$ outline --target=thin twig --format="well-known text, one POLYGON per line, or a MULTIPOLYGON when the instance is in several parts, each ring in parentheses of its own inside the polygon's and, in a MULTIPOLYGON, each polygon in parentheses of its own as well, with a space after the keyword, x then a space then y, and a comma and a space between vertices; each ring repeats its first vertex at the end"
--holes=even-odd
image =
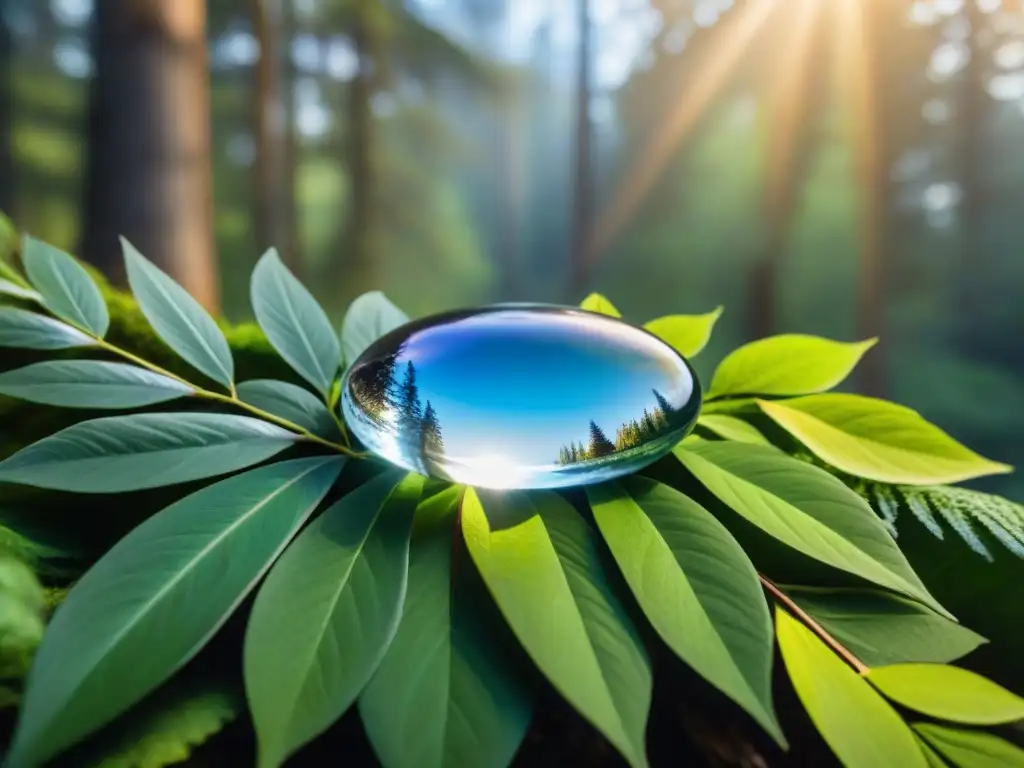
POLYGON ((796 618, 821 639, 832 650, 860 675, 866 675, 870 669, 813 619, 776 585, 760 573, 759 578, 766 590, 796 618))

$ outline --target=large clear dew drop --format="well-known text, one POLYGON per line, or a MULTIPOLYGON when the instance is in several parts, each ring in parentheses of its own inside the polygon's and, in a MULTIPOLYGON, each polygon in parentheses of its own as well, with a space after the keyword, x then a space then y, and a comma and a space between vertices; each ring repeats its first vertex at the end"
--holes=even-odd
POLYGON ((544 305, 499 305, 442 314, 409 323, 375 342, 350 366, 342 388, 342 410, 351 430, 369 451, 405 469, 450 481, 491 489, 559 488, 601 482, 638 471, 667 454, 693 426, 700 409, 701 387, 689 364, 671 347, 648 333, 619 320, 573 308, 544 305))

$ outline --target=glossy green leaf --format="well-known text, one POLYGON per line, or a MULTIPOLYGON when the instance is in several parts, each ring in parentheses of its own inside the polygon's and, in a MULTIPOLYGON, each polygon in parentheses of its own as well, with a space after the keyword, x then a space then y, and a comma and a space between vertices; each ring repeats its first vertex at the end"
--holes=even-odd
POLYGON ((45 488, 83 493, 111 493, 157 487, 226 474, 258 463, 286 449, 298 439, 297 435, 267 422, 244 416, 202 413, 156 413, 107 417, 75 424, 24 448, 0 463, 0 481, 45 488))
POLYGON ((57 350, 91 346, 95 344, 94 340, 86 334, 67 324, 44 315, 13 307, 0 306, 0 347, 45 350, 57 350))
POLYGON ((378 339, 409 321, 408 316, 396 306, 380 291, 371 291, 356 298, 349 307, 342 324, 341 339, 345 361, 350 366, 365 349, 378 339))
POLYGON ((783 660, 797 695, 821 736, 846 768, 879 768, 886 766, 905 768, 928 768, 928 764, 910 729, 891 706, 861 677, 849 667, 802 624, 781 609, 776 610, 776 631, 783 660))
POLYGON ((986 732, 958 729, 932 724, 919 723, 913 725, 914 730, 930 745, 959 768, 1024 768, 1024 750, 1006 740, 986 732))
POLYGON ((702 351, 710 340, 713 329, 724 309, 720 306, 711 312, 700 315, 674 315, 658 318, 645 324, 644 328, 669 344, 686 358, 694 357, 702 351))
POLYGON ((701 414, 698 420, 699 425, 725 439, 740 442, 762 445, 770 445, 768 439, 755 427, 745 420, 725 414, 701 414))
POLYGON ((919 747, 923 753, 929 768, 949 768, 949 764, 919 735, 915 732, 915 738, 919 747))
POLYGON ((585 310, 618 318, 622 317, 618 309, 604 296, 598 293, 591 293, 581 302, 580 307, 585 310))
POLYGON ((321 437, 334 440, 339 434, 339 426, 324 403, 306 389, 286 382, 262 379, 243 382, 238 385, 237 394, 241 400, 265 411, 285 419, 321 437))
POLYGON ((814 559, 916 599, 942 612, 947 613, 927 591, 879 519, 863 499, 830 474, 771 448, 728 441, 708 441, 674 449, 676 456, 719 500, 753 524, 780 541, 814 559))
POLYGON ((81 329, 101 338, 105 335, 109 326, 109 314, 100 290, 85 268, 72 256, 35 238, 24 236, 21 257, 27 274, 32 284, 42 297, 44 305, 55 314, 81 329))
POLYGON ((260 768, 278 766, 295 750, 324 731, 354 702, 380 662, 398 626, 406 590, 411 522, 422 489, 423 477, 386 472, 355 490, 325 511, 293 543, 272 570, 255 601, 245 638, 244 667, 246 689, 257 735, 260 768))
POLYGON ((54 615, 32 668, 8 764, 12 768, 38 765, 106 723, 137 702, 196 654, 246 595, 334 483, 344 460, 320 457, 279 463, 233 477, 187 496, 141 524, 117 544, 78 581, 54 615))
POLYGON ((326 396, 338 371, 341 361, 341 351, 338 339, 325 312, 313 296, 280 260, 276 250, 270 249, 257 263, 251 277, 251 301, 257 321, 271 343, 288 364, 319 391, 326 396))
POLYGON ((411 547, 408 590, 398 631, 378 669, 359 699, 359 710, 371 743, 385 768, 506 768, 526 733, 531 713, 531 690, 503 647, 500 626, 495 626, 494 610, 454 528, 462 490, 452 486, 420 504, 411 547))
POLYGON ((908 408, 882 400, 851 394, 827 394, 788 400, 783 403, 759 402, 764 412, 827 463, 849 474, 885 483, 920 485, 952 483, 987 475, 1010 472, 1012 467, 988 460, 967 448, 908 408))
POLYGON ((888 698, 905 707, 937 719, 971 725, 995 725, 1024 720, 1024 699, 976 673, 965 669, 941 664, 908 663, 879 667, 869 673, 868 680, 888 698))
POLYGON ((34 290, 23 286, 10 280, 0 277, 0 295, 5 295, 20 299, 42 303, 42 296, 34 290))
POLYGON ((739 704, 782 745, 786 743, 774 712, 771 693, 771 675, 773 638, 771 619, 757 573, 738 544, 721 523, 696 502, 672 488, 644 478, 632 477, 620 481, 587 487, 587 494, 600 530, 638 602, 655 630, 672 650, 702 676, 739 704))
POLYGON ((987 641, 980 635, 916 602, 888 592, 862 589, 826 589, 799 587, 784 587, 785 592, 818 623, 867 665, 872 667, 911 661, 918 662, 947 663, 966 655, 987 641))
POLYGON ((162 768, 184 762, 192 755, 193 750, 221 731, 244 712, 244 700, 226 686, 210 680, 197 681, 192 675, 165 687, 120 719, 111 733, 105 732, 89 752, 89 757, 80 763, 86 768, 162 768))
POLYGON ((770 337, 746 344, 728 355, 715 371, 707 397, 712 398, 728 395, 769 395, 792 396, 822 392, 837 386, 850 374, 863 355, 876 344, 876 339, 853 343, 845 343, 808 335, 790 334, 770 337))
POLYGON ((32 402, 62 407, 102 409, 124 409, 140 407, 173 400, 194 393, 193 388, 181 382, 136 366, 112 362, 88 360, 61 360, 41 362, 0 374, 0 394, 32 402))
POLYGON ((647 765, 644 736, 652 691, 651 664, 637 632, 603 570, 595 535, 574 509, 558 494, 546 491, 490 494, 482 500, 473 489, 467 489, 463 500, 462 527, 468 549, 494 599, 519 642, 559 693, 609 740, 634 768, 647 765), (509 520, 525 520, 513 526, 509 520))
POLYGON ((141 310, 159 337, 177 354, 201 372, 230 389, 234 376, 234 364, 230 349, 222 332, 213 319, 192 296, 169 276, 145 258, 123 237, 122 242, 128 281, 141 310))

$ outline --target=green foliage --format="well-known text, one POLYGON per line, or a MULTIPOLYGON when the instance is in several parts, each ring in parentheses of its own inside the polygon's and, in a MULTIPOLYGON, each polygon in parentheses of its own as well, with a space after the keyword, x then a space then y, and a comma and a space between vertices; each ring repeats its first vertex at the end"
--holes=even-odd
POLYGON ((759 402, 763 411, 818 456, 832 466, 854 476, 887 483, 921 485, 957 482, 991 474, 1009 472, 1013 468, 983 458, 923 419, 913 410, 885 401, 849 394, 825 394, 789 400, 783 403, 759 402))
POLYGON ((773 448, 730 442, 713 442, 675 449, 676 457, 724 504, 770 535, 807 556, 920 601, 942 612, 946 612, 927 591, 878 519, 860 498, 828 473, 786 456, 773 448))
POLYGON ((407 583, 409 540, 413 513, 422 489, 423 477, 386 472, 335 503, 297 538, 271 571, 254 604, 246 636, 244 654, 246 690, 257 732, 260 767, 279 766, 292 752, 325 730, 353 703, 374 672, 397 629, 407 583))
POLYGON ((836 656, 807 628, 780 608, 776 614, 776 631, 783 660, 797 694, 822 737, 846 768, 876 768, 887 765, 909 768, 929 768, 926 759, 918 746, 910 729, 891 706, 861 677, 836 656))
POLYGON ((864 354, 876 343, 874 339, 856 343, 843 343, 812 336, 792 334, 772 337, 746 344, 728 355, 717 368, 707 394, 709 399, 726 396, 747 395, 764 395, 789 396, 810 394, 829 390, 844 381, 864 354))
POLYGON ((109 327, 109 313, 99 289, 84 267, 69 255, 43 242, 27 236, 23 240, 21 258, 29 278, 41 296, 43 304, 52 312, 80 329, 100 338, 104 337, 109 327))
POLYGON ((157 686, 197 653, 248 592, 332 486, 341 467, 339 458, 314 458, 279 463, 225 480, 188 496, 147 521, 118 543, 77 583, 54 616, 33 665, 15 739, 7 759, 10 766, 38 765, 108 722, 157 686))
POLYGON ((587 489, 597 525, 648 620, 670 648, 700 674, 746 709, 782 745, 786 742, 775 715, 771 695, 772 631, 770 615, 755 571, 739 544, 709 512, 677 490, 643 478, 629 478, 587 489), (746 617, 744 623, 736 623, 737 614, 746 617))
POLYGON ((259 379, 242 382, 237 386, 237 394, 241 400, 267 412, 285 419, 325 439, 335 439, 340 435, 339 424, 325 404, 306 389, 290 383, 274 380, 259 379))
POLYGON ((636 629, 608 579, 600 559, 595 534, 573 508, 557 494, 546 492, 493 495, 483 499, 472 489, 466 489, 462 512, 463 535, 474 561, 512 631, 542 673, 565 698, 612 743, 634 768, 647 766, 644 737, 652 690, 651 663, 636 629), (544 602, 544 610, 535 609, 538 599, 544 602))
POLYGON ((970 671, 946 665, 917 663, 886 666, 871 670, 867 677, 868 681, 890 699, 904 707, 934 718, 969 725, 999 725, 1024 719, 1024 700, 996 684, 970 671))
POLYGON ((918 603, 900 596, 876 590, 787 587, 785 592, 821 626, 866 664, 873 667, 912 661, 940 663, 948 663, 966 655, 987 641, 980 635, 918 603))
POLYGON ((42 362, 0 374, 0 394, 42 404, 63 407, 99 409, 131 409, 169 401, 192 394, 194 390, 184 382, 135 366, 104 361, 68 360, 42 362))
POLYGON ((398 631, 379 667, 359 699, 359 711, 370 740, 384 765, 390 768, 436 768, 473 765, 498 768, 508 765, 525 736, 531 713, 532 693, 520 659, 511 652, 509 634, 489 601, 479 577, 455 531, 462 489, 452 486, 421 503, 411 542, 408 590, 398 631))
POLYGON ((132 245, 122 238, 126 270, 130 286, 142 312, 160 338, 176 353, 198 370, 226 387, 232 387, 234 379, 234 363, 227 340, 208 313, 179 285, 166 274, 142 256, 132 245))
MULTIPOLYGON (((127 265, 139 306, 58 251, 38 249, 31 284, 4 272, 19 308, 0 307, 0 341, 29 350, 4 355, 0 392, 37 401, 31 406, 0 399, 5 444, 21 450, 0 464, 0 481, 85 493, 71 506, 53 493, 0 486, 6 528, 0 528, 0 660, 7 671, 0 690, 7 707, 19 702, 23 675, 51 608, 59 603, 28 675, 9 765, 35 766, 100 730, 72 754, 95 766, 158 766, 184 757, 240 710, 232 698, 190 682, 195 666, 237 648, 241 624, 206 643, 236 610, 246 627, 242 653, 248 705, 256 727, 260 766, 277 766, 330 727, 356 702, 371 743, 385 767, 445 766, 505 768, 525 740, 533 704, 533 668, 633 766, 647 765, 646 729, 654 685, 651 657, 666 649, 729 697, 784 746, 772 696, 772 625, 763 587, 778 606, 775 631, 798 697, 830 747, 847 766, 938 766, 938 751, 960 766, 1018 759, 1017 748, 979 731, 913 732, 884 698, 936 718, 989 726, 1021 717, 1021 700, 994 682, 944 663, 985 653, 984 638, 955 622, 929 589, 933 582, 952 594, 938 559, 913 548, 923 582, 893 539, 903 506, 938 536, 946 522, 986 555, 985 536, 1024 554, 1024 520, 1013 501, 937 484, 1001 469, 894 405, 819 393, 841 382, 872 343, 844 344, 814 337, 779 336, 741 348, 721 364, 699 430, 649 473, 574 492, 528 491, 492 494, 384 471, 353 450, 337 410, 343 349, 348 364, 408 317, 377 291, 356 299, 337 338, 318 305, 272 252, 260 261, 251 285, 255 313, 270 342, 255 325, 222 329, 170 279, 125 243, 127 265), (71 543, 110 501, 130 518, 126 535, 67 591, 49 520, 75 521, 71 543), (779 587, 754 567, 779 566, 779 552, 792 554, 794 583, 779 587), (272 460, 219 482, 122 498, 121 491, 179 485, 241 470, 272 460), (111 319, 103 339, 90 287, 99 291, 111 319), (102 419, 88 412, 115 407, 147 411, 102 419), (54 583, 45 593, 30 569, 54 583), (80 359, 82 350, 118 360, 80 359), (305 458, 274 460, 289 448, 305 458)), ((1019 570, 1007 572, 991 605, 956 604, 985 630, 997 645, 1014 639, 1019 570)), ((565 463, 629 446, 661 429, 663 406, 607 436, 594 424, 588 444, 565 447, 565 463)), ((720 311, 698 316, 671 315, 646 325, 684 355, 693 356, 707 343, 720 311)), ((404 367, 389 394, 424 440, 442 440, 432 405, 420 396, 414 368, 404 367)), ((595 293, 583 308, 617 317, 615 306, 595 293)), ((899 545, 914 537, 903 525, 899 545)))
POLYGON ((51 318, 18 308, 8 307, 0 307, 0 348, 7 347, 40 350, 57 350, 92 346, 95 342, 90 337, 74 328, 51 318))
POLYGON ((330 390, 341 362, 341 348, 327 315, 309 292, 282 263, 276 251, 270 250, 262 257, 253 271, 251 283, 251 299, 256 318, 272 345, 296 371, 326 397, 330 390))
POLYGON ((922 737, 924 741, 959 768, 1019 768, 1024 765, 1024 751, 1010 742, 985 732, 959 729, 928 723, 914 724, 914 730, 922 737))
POLYGON ((341 331, 341 340, 346 364, 351 365, 372 342, 408 322, 409 318, 381 292, 373 291, 361 295, 353 301, 344 318, 341 331))
POLYGON ((245 416, 192 413, 188 414, 136 414, 103 418, 77 424, 27 447, 0 463, 0 480, 13 481, 36 487, 85 493, 117 492, 164 486, 224 474, 256 464, 281 452, 292 445, 297 438, 295 434, 268 422, 245 416))
POLYGON ((580 307, 584 310, 601 314, 616 318, 621 318, 621 313, 607 298, 600 294, 596 293, 592 293, 581 302, 580 307))
POLYGON ((123 719, 111 733, 106 732, 91 747, 81 763, 87 768, 161 768, 183 762, 189 758, 194 748, 206 742, 243 713, 244 703, 241 697, 227 686, 209 678, 197 680, 195 675, 185 675, 142 703, 123 719))
POLYGON ((710 339, 715 324, 723 312, 723 307, 718 307, 712 312, 701 315, 671 315, 646 322, 644 328, 668 343, 682 355, 687 358, 694 357, 702 351, 710 339))

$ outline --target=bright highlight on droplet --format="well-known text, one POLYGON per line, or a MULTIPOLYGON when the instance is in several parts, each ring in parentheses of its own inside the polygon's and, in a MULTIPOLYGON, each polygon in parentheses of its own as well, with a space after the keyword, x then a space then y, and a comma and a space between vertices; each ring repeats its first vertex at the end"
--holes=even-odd
POLYGON ((596 483, 637 471, 667 454, 693 426, 700 408, 700 386, 688 363, 670 347, 647 332, 615 319, 571 308, 543 305, 499 305, 485 308, 448 313, 407 324, 376 342, 351 366, 342 387, 342 410, 351 430, 369 451, 403 468, 447 480, 490 489, 556 488, 596 483))

